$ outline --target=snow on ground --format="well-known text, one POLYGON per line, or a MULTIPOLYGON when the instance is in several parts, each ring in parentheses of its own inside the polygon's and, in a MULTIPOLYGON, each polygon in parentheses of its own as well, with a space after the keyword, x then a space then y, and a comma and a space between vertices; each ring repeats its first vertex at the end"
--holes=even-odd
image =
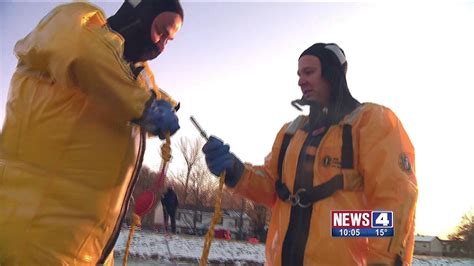
MULTIPOLYGON (((204 237, 199 237, 184 235, 166 235, 151 231, 136 231, 132 243, 128 261, 130 266, 161 265, 197 265, 201 256, 204 241, 204 237)), ((262 244, 253 244, 241 241, 227 240, 213 240, 209 256, 209 263, 212 265, 225 263, 227 265, 263 265, 265 257, 265 246, 262 244)), ((426 265, 435 266, 443 266, 450 265, 459 266, 474 265, 474 259, 422 256, 415 255, 413 261, 413 266, 420 266, 426 265)), ((116 265, 122 265, 122 258, 124 253, 129 230, 122 230, 115 246, 115 259, 116 265)))
POLYGON ((455 265, 454 266, 474 265, 474 259, 460 258, 437 257, 431 256, 427 256, 415 255, 413 261, 413 265, 419 266, 423 265, 438 266, 455 265))
MULTIPOLYGON (((142 261, 149 259, 159 262, 183 262, 198 263, 201 256, 205 238, 185 235, 166 235, 150 231, 136 231, 132 243, 130 250, 130 259, 142 261)), ((245 264, 251 263, 255 264, 263 264, 265 255, 265 246, 262 244, 251 244, 243 241, 223 240, 213 240, 208 259, 210 263, 230 263, 241 262, 245 264)), ((128 236, 128 230, 122 230, 115 246, 115 251, 116 257, 123 256, 128 236)))

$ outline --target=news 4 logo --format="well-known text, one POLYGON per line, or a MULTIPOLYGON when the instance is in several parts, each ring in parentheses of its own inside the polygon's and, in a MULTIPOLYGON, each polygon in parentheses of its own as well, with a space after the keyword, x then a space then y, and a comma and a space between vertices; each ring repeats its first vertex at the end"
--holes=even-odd
POLYGON ((332 232, 332 236, 337 237, 388 237, 393 236, 394 232, 393 223, 393 211, 388 211, 355 210, 351 211, 331 211, 332 232))
POLYGON ((393 212, 391 211, 372 211, 372 228, 393 228, 393 212))

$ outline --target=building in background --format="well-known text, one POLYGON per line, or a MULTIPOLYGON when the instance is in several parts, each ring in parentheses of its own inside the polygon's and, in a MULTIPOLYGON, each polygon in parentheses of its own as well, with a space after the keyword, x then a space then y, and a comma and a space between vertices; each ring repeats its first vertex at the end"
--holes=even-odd
MULTIPOLYGON (((214 212, 214 208, 206 207, 201 207, 190 205, 183 205, 178 208, 176 216, 176 227, 177 233, 197 235, 205 235, 210 225, 214 212)), ((242 213, 234 210, 224 210, 222 212, 222 216, 219 222, 215 226, 216 233, 218 231, 217 238, 222 233, 222 238, 227 238, 225 235, 230 232, 230 238, 235 239, 246 239, 253 236, 252 234, 251 219, 246 213, 242 213), (240 226, 242 222, 242 227, 240 226)), ((155 215, 154 224, 155 228, 161 230, 163 227, 162 220, 160 220, 159 215, 155 215)), ((161 210, 155 210, 155 214, 159 214, 161 210)))
POLYGON ((438 237, 434 236, 415 236, 415 243, 414 254, 419 255, 440 256, 444 255, 443 254, 443 242, 438 237))
POLYGON ((441 240, 443 247, 443 256, 451 257, 455 257, 457 254, 456 255, 455 245, 455 241, 451 240, 441 240))

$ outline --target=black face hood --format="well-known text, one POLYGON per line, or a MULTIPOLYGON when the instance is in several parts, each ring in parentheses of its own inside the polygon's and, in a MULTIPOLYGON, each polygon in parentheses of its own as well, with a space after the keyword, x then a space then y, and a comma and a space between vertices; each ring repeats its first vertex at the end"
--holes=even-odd
POLYGON ((179 14, 183 20, 183 10, 178 0, 143 0, 139 1, 125 1, 116 14, 108 18, 108 24, 111 29, 119 33, 125 39, 124 58, 128 61, 134 63, 147 60, 147 58, 153 58, 157 56, 161 53, 160 49, 151 41, 151 35, 150 35, 152 23, 156 16, 164 12, 173 12, 179 14), (136 6, 130 2, 137 2, 136 6))

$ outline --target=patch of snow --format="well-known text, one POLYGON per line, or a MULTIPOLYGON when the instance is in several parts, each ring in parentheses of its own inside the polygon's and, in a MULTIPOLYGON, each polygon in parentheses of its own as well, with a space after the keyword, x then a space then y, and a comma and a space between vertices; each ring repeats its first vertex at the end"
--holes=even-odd
MULTIPOLYGON (((162 263, 171 262, 193 262, 198 263, 201 257, 204 241, 204 237, 199 237, 184 235, 166 235, 151 231, 144 230, 135 232, 130 249, 130 257, 134 260, 143 260, 150 259, 158 261, 162 263)), ((247 263, 251 262, 254 263, 263 264, 265 256, 265 246, 262 244, 252 244, 241 241, 215 239, 212 244, 208 259, 209 262, 233 262, 234 264, 238 262, 247 263)), ((115 246, 115 255, 119 257, 123 256, 125 252, 125 248, 128 236, 128 230, 122 230, 115 246)))
POLYGON ((412 265, 417 266, 425 265, 436 266, 443 266, 450 265, 455 266, 474 265, 474 259, 464 258, 457 258, 443 257, 429 256, 415 255, 413 259, 412 265))
MULTIPOLYGON (((191 236, 187 235, 167 235, 151 231, 142 230, 135 232, 131 246, 128 261, 130 266, 169 265, 194 265, 198 264, 201 256, 204 242, 204 237, 191 236)), ((209 264, 220 264, 222 263, 236 265, 263 265, 265 260, 265 244, 252 244, 244 241, 226 240, 215 239, 212 243, 211 249, 209 255, 209 264)), ((417 266, 429 265, 432 266, 443 266, 450 265, 459 266, 474 265, 474 259, 425 256, 415 255, 413 259, 412 265, 417 266)), ((122 261, 129 232, 129 230, 125 229, 121 231, 115 247, 115 260, 117 265, 122 265, 122 261)))

